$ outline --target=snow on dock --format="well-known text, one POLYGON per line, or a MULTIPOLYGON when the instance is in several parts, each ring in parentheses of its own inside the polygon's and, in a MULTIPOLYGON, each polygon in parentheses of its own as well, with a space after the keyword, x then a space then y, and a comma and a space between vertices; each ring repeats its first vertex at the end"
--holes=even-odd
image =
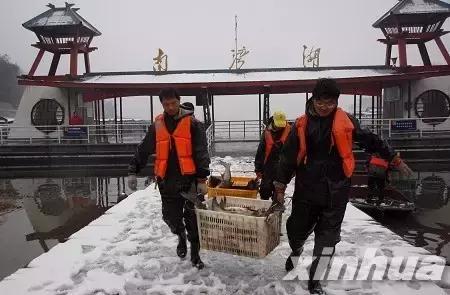
MULTIPOLYGON (((39 294, 211 294, 308 294, 305 281, 293 280, 285 281, 284 262, 290 251, 285 232, 281 239, 281 244, 264 259, 254 259, 201 250, 201 254, 206 267, 200 271, 192 267, 188 259, 180 261, 175 252, 177 238, 172 234, 162 220, 160 193, 151 186, 136 192, 109 210, 102 216, 71 236, 67 242, 58 244, 48 252, 36 258, 25 268, 20 269, 0 282, 0 295, 39 294)), ((349 204, 347 210, 342 229, 342 240, 337 246, 336 255, 362 257, 366 248, 378 248, 379 254, 387 257, 398 256, 412 256, 427 257, 431 254, 422 248, 412 246, 395 234, 376 222, 366 214, 349 204)), ((417 281, 329 281, 323 285, 330 294, 428 294, 447 294, 450 281, 450 276, 447 272, 447 282, 417 281)), ((224 160, 233 162, 232 171, 253 171, 252 158, 239 158, 233 159, 228 157, 224 160)), ((310 237, 305 247, 304 255, 311 255, 313 243, 310 237)), ((293 182, 288 187, 288 196, 293 193, 293 182)), ((219 170, 220 166, 211 165, 214 170, 219 170)), ((285 222, 289 212, 283 217, 285 222)))

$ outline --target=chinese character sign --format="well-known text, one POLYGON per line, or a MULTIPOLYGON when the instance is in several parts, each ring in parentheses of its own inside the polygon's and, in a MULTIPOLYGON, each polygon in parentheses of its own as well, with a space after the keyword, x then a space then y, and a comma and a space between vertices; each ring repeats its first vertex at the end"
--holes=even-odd
POLYGON ((242 48, 237 50, 237 53, 234 49, 230 51, 233 53, 233 61, 229 69, 241 69, 245 62, 243 58, 246 55, 249 53, 249 49, 248 51, 244 45, 242 48))
POLYGON ((320 48, 314 49, 314 47, 308 50, 308 47, 305 45, 303 45, 303 66, 306 67, 319 67, 319 60, 320 52, 320 48))
POLYGON ((153 68, 154 71, 167 71, 168 67, 168 57, 160 47, 158 50, 158 55, 152 60, 154 61, 153 68))

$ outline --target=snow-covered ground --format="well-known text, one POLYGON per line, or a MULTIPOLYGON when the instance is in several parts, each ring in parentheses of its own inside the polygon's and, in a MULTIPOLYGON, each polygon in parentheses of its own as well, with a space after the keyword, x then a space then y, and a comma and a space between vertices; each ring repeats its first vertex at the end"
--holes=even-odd
MULTIPOLYGON (((200 271, 190 266, 189 259, 181 260, 174 254, 177 240, 161 219, 161 202, 159 193, 152 185, 145 189, 136 192, 107 212, 88 226, 71 236, 67 242, 59 244, 46 253, 35 259, 25 268, 19 270, 0 282, 0 294, 5 295, 34 294, 178 294, 307 294, 305 281, 284 281, 284 262, 290 251, 285 233, 280 244, 268 257, 261 259, 254 259, 203 250, 201 254, 206 267, 200 271)), ((342 241, 337 245, 336 255, 355 256, 359 258, 367 247, 379 248, 379 252, 389 257, 397 255, 406 256, 424 256, 431 255, 426 250, 412 246, 359 210, 349 204, 342 228, 342 241)), ((428 294, 450 294, 445 289, 439 288, 450 284, 420 281, 402 282, 385 280, 376 282, 362 281, 328 281, 325 289, 331 294, 428 294)), ((233 163, 233 175, 245 175, 245 171, 253 171, 253 158, 224 158, 233 163)), ((311 254, 313 245, 311 237, 306 245, 305 255, 311 254)), ((215 164, 210 165, 214 171, 223 171, 222 166, 215 164)), ((289 184, 287 194, 291 195, 293 191, 293 184, 289 184)), ((450 274, 446 273, 446 281, 450 283, 450 274)), ((289 207, 284 217, 284 222, 289 214, 289 207)))

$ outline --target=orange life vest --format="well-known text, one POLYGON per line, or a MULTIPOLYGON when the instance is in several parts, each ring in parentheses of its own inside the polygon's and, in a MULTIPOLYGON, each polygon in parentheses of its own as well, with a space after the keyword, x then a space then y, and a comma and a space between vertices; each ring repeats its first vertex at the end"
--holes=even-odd
POLYGON ((156 156, 154 170, 155 175, 163 179, 165 177, 167 168, 170 151, 173 147, 174 142, 178 158, 179 165, 182 175, 192 175, 196 173, 196 169, 192 154, 191 127, 191 120, 190 115, 181 119, 171 135, 168 131, 164 121, 164 115, 162 114, 155 119, 156 143, 156 156))
MULTIPOLYGON (((265 156, 264 163, 266 163, 269 156, 275 143, 274 138, 273 140, 272 132, 269 130, 265 130, 265 137, 264 135, 265 141, 265 156)), ((291 129, 291 125, 287 124, 283 131, 283 132, 279 141, 284 144, 288 136, 291 129)))
MULTIPOLYGON (((330 151, 335 144, 339 154, 343 161, 342 165, 343 171, 346 177, 351 177, 355 168, 355 161, 352 149, 353 143, 353 135, 354 125, 346 113, 341 108, 337 108, 333 121, 330 151)), ((300 149, 298 154, 297 163, 299 165, 306 162, 307 149, 306 142, 306 136, 307 116, 304 115, 297 119, 296 124, 300 149)))

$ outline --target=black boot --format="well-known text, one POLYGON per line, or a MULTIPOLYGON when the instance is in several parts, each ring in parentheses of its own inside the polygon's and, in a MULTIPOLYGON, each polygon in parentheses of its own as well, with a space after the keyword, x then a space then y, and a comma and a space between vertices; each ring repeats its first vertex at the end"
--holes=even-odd
POLYGON ((182 233, 178 235, 178 243, 176 251, 178 256, 181 258, 185 258, 187 254, 187 247, 186 238, 186 234, 187 233, 183 232, 182 233))
POLYGON ((285 268, 287 272, 289 272, 295 268, 294 264, 292 260, 292 257, 299 257, 303 251, 303 247, 302 247, 299 249, 291 252, 291 253, 287 259, 285 264, 285 268))
POLYGON ((192 266, 193 266, 199 269, 203 269, 204 268, 204 264, 200 258, 199 253, 200 248, 200 244, 198 242, 196 243, 194 242, 193 244, 191 241, 191 260, 192 266))
POLYGON ((379 196, 376 202, 376 205, 379 206, 384 202, 384 196, 380 197, 379 196))
POLYGON ((310 280, 308 283, 308 289, 311 295, 312 294, 326 295, 326 293, 322 288, 320 281, 314 280, 310 280))
POLYGON ((373 196, 368 196, 366 200, 366 203, 372 205, 376 204, 377 198, 373 196))

